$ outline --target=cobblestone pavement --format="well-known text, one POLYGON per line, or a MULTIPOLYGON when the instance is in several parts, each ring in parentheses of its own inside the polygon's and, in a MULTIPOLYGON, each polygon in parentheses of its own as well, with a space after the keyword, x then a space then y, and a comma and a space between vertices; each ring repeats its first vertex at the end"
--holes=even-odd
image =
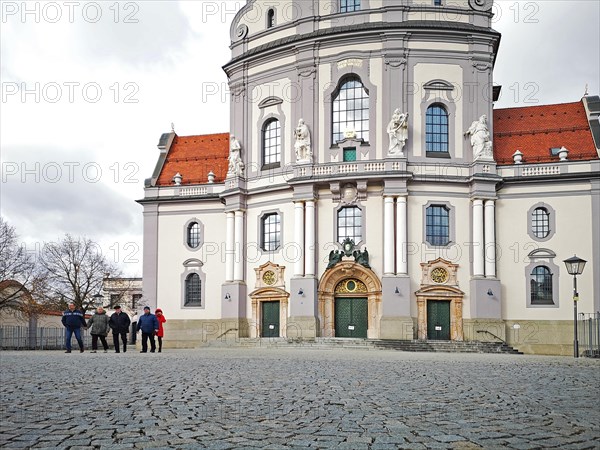
POLYGON ((389 449, 556 448, 600 448, 600 361, 582 359, 503 355, 410 353, 386 351, 277 349, 214 349, 170 350, 160 354, 118 353, 0 352, 0 448, 82 449, 157 448, 221 449, 240 448, 286 449, 291 448, 389 449))

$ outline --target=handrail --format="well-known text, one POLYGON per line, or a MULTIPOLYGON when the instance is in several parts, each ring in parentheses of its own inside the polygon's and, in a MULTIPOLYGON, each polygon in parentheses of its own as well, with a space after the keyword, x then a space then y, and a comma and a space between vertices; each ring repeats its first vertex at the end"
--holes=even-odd
POLYGON ((231 328, 227 330, 217 337, 216 339, 218 339, 222 337, 226 334, 230 332, 231 331, 238 331, 238 329, 236 328, 231 328))
POLYGON ((498 336, 492 333, 487 330, 477 330, 478 333, 486 333, 501 341, 502 343, 506 344, 506 341, 498 336))

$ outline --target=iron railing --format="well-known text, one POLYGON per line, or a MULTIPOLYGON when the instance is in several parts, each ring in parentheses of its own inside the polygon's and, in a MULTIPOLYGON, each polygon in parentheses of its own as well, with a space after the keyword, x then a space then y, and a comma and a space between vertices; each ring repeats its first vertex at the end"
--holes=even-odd
POLYGON ((581 356, 587 357, 600 358, 600 312, 594 313, 580 313, 578 323, 578 334, 579 348, 581 356))
MULTIPOLYGON (((2 326, 0 329, 0 349, 5 350, 56 350, 65 348, 65 328, 47 327, 11 326, 2 326)), ((82 338, 86 349, 91 348, 91 336, 88 331, 82 329, 82 338)), ((79 349, 74 334, 72 340, 72 345, 74 349, 79 349)))

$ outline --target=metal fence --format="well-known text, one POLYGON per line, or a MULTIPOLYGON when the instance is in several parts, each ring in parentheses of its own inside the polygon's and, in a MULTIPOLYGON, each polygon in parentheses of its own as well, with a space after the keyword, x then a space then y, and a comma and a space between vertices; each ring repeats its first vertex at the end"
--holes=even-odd
MULTIPOLYGON (((0 349, 5 350, 56 350, 65 348, 65 328, 17 326, 2 326, 0 329, 0 349)), ((82 337, 85 348, 91 348, 91 336, 88 331, 82 329, 82 337)), ((73 334, 72 341, 72 345, 74 349, 78 349, 78 345, 73 334)))
POLYGON ((587 357, 600 358, 600 312, 594 313, 579 313, 578 330, 579 350, 581 355, 587 357))

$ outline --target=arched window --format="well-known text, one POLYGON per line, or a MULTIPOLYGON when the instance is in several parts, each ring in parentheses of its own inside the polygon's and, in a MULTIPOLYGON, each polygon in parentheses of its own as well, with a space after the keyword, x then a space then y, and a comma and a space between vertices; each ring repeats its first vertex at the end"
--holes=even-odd
POLYGON ((187 242, 189 247, 193 248, 197 248, 200 244, 200 227, 197 222, 193 222, 188 225, 187 232, 187 242))
POLYGON ((550 305, 554 304, 553 297, 553 293, 552 274, 549 268, 545 266, 536 266, 531 273, 531 305, 550 305))
POLYGON ((362 138, 365 142, 369 142, 369 94, 358 77, 354 76, 346 79, 333 96, 332 123, 332 140, 334 144, 344 139, 345 132, 351 130, 355 132, 358 139, 362 138))
POLYGON ((429 106, 426 112, 426 152, 431 152, 435 154, 440 154, 449 153, 448 138, 449 131, 448 120, 448 114, 444 106, 439 104, 429 106))
POLYGON ((442 205, 432 205, 426 208, 426 239, 429 244, 435 246, 446 246, 449 242, 449 211, 447 207, 442 205))
POLYGON ((263 169, 270 168, 279 167, 281 156, 281 133, 280 122, 276 119, 271 119, 264 123, 262 132, 263 146, 263 169))
POLYGON ((533 210, 532 215, 532 220, 531 224, 533 233, 536 237, 540 238, 544 238, 548 236, 550 232, 550 215, 547 209, 543 207, 538 207, 533 210))
POLYGON ((340 12, 345 13, 343 12, 348 12, 359 11, 361 6, 361 0, 340 0, 340 12))
POLYGON ((356 245, 362 240, 362 212, 360 208, 356 206, 350 206, 348 207, 344 207, 339 210, 337 214, 338 230, 338 242, 341 243, 347 238, 352 239, 356 245))
POLYGON ((266 251, 274 251, 278 249, 281 243, 281 222, 279 214, 275 213, 265 215, 262 219, 261 228, 262 226, 262 249, 266 251))
POLYGON ((272 8, 268 10, 267 15, 267 28, 272 28, 275 24, 275 10, 272 8))
POLYGON ((201 306, 201 281, 199 275, 196 273, 191 273, 186 277, 185 284, 185 299, 184 306, 201 306))

